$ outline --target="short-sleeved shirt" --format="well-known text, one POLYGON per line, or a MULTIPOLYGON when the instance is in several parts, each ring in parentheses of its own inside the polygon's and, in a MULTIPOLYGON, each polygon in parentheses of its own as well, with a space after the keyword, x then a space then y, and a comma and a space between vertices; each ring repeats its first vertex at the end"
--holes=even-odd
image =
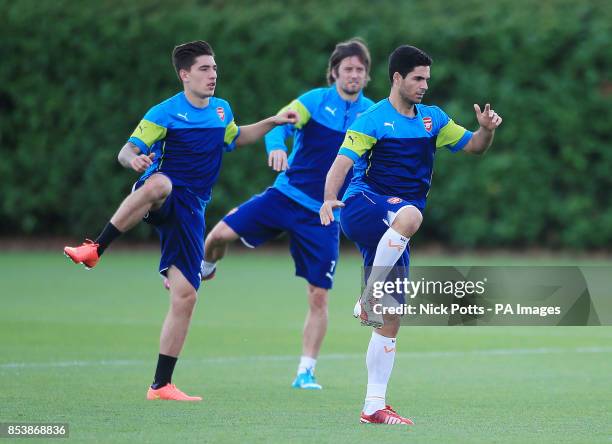
POLYGON ((284 125, 271 130, 265 137, 267 151, 279 149, 287 150, 285 139, 293 135, 293 148, 288 160, 288 169, 278 175, 273 187, 311 211, 317 213, 322 205, 326 175, 336 157, 346 131, 356 118, 375 103, 360 92, 356 100, 352 102, 344 100, 337 91, 336 86, 314 89, 303 94, 282 109, 292 109, 299 114, 299 122, 294 125, 284 125))
POLYGON ((367 191, 389 196, 393 196, 416 203, 420 208, 424 208, 431 183, 435 153, 438 148, 445 147, 454 152, 461 150, 471 139, 472 133, 454 122, 438 107, 419 104, 415 105, 415 117, 409 117, 402 115, 395 109, 387 98, 379 102, 358 118, 348 130, 338 154, 347 156, 355 162, 352 180, 344 195, 344 199, 363 191, 367 191))
POLYGON ((224 100, 212 96, 207 106, 203 108, 194 107, 186 98, 184 92, 180 93, 151 108, 145 115, 128 140, 146 154, 155 153, 154 162, 142 175, 141 181, 158 172, 162 172, 170 178, 174 186, 186 187, 192 192, 205 204, 210 200, 213 186, 218 177, 223 153, 234 149, 239 130, 234 120, 230 105, 224 100))

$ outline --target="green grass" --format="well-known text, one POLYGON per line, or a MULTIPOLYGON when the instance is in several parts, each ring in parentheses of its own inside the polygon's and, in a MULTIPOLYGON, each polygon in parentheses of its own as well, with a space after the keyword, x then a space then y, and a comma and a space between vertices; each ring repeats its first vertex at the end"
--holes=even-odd
MULTIPOLYGON (((255 253, 237 249, 220 266, 218 277, 202 288, 192 327, 175 375, 175 382, 187 392, 204 395, 205 401, 197 404, 146 402, 143 397, 154 370, 160 325, 167 309, 167 296, 156 273, 157 252, 109 252, 96 270, 88 272, 70 264, 58 253, 5 253, 0 255, 3 280, 0 316, 0 421, 69 422, 71 442, 370 442, 552 442, 612 442, 612 327, 405 327, 400 333, 396 363, 388 392, 388 402, 417 423, 411 430, 357 424, 366 382, 364 355, 370 333, 349 316, 359 288, 359 259, 353 255, 343 255, 330 301, 330 326, 316 373, 325 390, 318 392, 302 392, 290 389, 301 345, 301 330, 306 307, 304 280, 293 277, 293 265, 288 255, 268 252, 255 253)), ((481 259, 478 263, 542 263, 541 259, 499 256, 481 259)), ((475 263, 474 258, 416 258, 414 264, 475 263)), ((572 263, 570 258, 547 258, 546 263, 572 263)), ((611 264, 604 260, 581 263, 611 264)))

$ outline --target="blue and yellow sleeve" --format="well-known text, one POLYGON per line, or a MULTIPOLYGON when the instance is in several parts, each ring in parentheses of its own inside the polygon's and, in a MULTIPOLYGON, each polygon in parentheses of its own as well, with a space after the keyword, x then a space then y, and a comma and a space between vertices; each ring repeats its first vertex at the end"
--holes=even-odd
POLYGON ((277 112, 280 114, 285 111, 292 110, 298 114, 298 122, 294 125, 289 124, 276 127, 267 133, 264 138, 267 153, 269 153, 274 150, 280 149, 287 151, 287 147, 285 143, 286 139, 290 137, 294 134, 295 129, 301 129, 311 119, 311 114, 307 107, 298 99, 297 98, 277 112))
POLYGON ((223 102, 223 106, 225 113, 226 118, 229 123, 225 126, 224 141, 224 149, 227 153, 233 151, 236 147, 236 141, 240 134, 240 127, 236 124, 231 107, 228 102, 223 102))
POLYGON ((308 109, 299 99, 294 99, 291 103, 280 110, 279 113, 289 110, 295 111, 298 115, 298 122, 293 126, 297 129, 301 129, 307 124, 311 117, 311 113, 308 109))
POLYGON ((436 141, 436 148, 448 147, 452 152, 456 152, 464 148, 474 134, 456 123, 450 118, 447 123, 440 129, 436 141))
POLYGON ((133 132, 128 140, 130 142, 137 146, 141 151, 143 153, 149 154, 152 146, 157 142, 165 138, 167 132, 167 128, 164 124, 164 116, 165 114, 159 106, 155 106, 148 111, 133 132))
POLYGON ((455 123, 443 110, 436 106, 427 107, 432 114, 437 130, 436 148, 447 147, 451 152, 456 152, 460 150, 468 143, 472 136, 472 132, 455 123))
POLYGON ((167 130, 166 128, 146 119, 142 119, 128 140, 130 142, 137 146, 142 152, 148 154, 153 144, 165 138, 167 130))
POLYGON ((350 127, 347 132, 340 148, 338 154, 346 156, 356 162, 364 153, 372 148, 376 144, 377 140, 375 136, 375 127, 369 124, 369 119, 365 118, 361 118, 356 120, 350 127))
POLYGON ((236 141, 240 133, 240 129, 235 122, 233 118, 225 129, 224 139, 225 149, 227 151, 233 151, 236 147, 236 141))

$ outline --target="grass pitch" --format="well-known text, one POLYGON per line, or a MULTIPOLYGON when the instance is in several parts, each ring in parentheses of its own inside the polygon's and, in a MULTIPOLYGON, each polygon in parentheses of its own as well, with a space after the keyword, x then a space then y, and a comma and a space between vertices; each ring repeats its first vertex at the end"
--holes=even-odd
MULTIPOLYGON (((145 402, 144 395, 154 373, 160 328, 167 308, 167 295, 156 272, 158 252, 129 253, 110 250, 96 269, 88 272, 67 262, 60 253, 0 253, 2 282, 0 320, 0 422, 68 422, 72 442, 334 442, 471 442, 582 442, 612 442, 612 327, 404 327, 400 332, 395 368, 388 391, 388 400, 400 413, 411 417, 417 424, 410 429, 357 424, 366 385, 365 352, 370 333, 350 316, 359 287, 359 257, 347 255, 341 257, 334 290, 330 296, 330 324, 316 373, 325 390, 317 392, 290 389, 301 348, 301 330, 306 309, 305 282, 293 276, 293 266, 288 254, 234 250, 221 264, 217 277, 203 286, 188 340, 176 369, 174 380, 186 392, 205 396, 202 403, 145 402)), ((417 258, 414 264, 457 263, 457 258, 417 258)), ((485 260, 487 264, 509 262, 503 257, 485 260)))

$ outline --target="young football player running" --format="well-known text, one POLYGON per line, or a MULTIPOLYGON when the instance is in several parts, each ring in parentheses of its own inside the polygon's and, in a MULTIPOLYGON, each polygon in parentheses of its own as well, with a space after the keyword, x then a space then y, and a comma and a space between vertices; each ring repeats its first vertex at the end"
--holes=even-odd
POLYGON ((172 56, 174 67, 184 90, 154 107, 147 112, 119 153, 118 160, 122 166, 143 174, 135 184, 132 192, 122 203, 95 241, 87 241, 81 246, 64 248, 64 252, 74 263, 82 264, 89 269, 95 267, 103 253, 116 238, 133 227, 142 219, 156 228, 161 242, 161 256, 159 272, 168 278, 170 293, 170 308, 162 327, 158 362, 153 383, 148 389, 147 400, 200 401, 202 397, 186 395, 171 382, 173 371, 187 334, 202 276, 203 246, 205 229, 204 212, 220 170, 223 153, 232 150, 237 146, 253 143, 277 125, 290 124, 297 122, 297 112, 289 110, 251 125, 237 127, 229 103, 214 96, 217 79, 217 67, 211 46, 203 41, 195 41, 175 46, 172 56))

